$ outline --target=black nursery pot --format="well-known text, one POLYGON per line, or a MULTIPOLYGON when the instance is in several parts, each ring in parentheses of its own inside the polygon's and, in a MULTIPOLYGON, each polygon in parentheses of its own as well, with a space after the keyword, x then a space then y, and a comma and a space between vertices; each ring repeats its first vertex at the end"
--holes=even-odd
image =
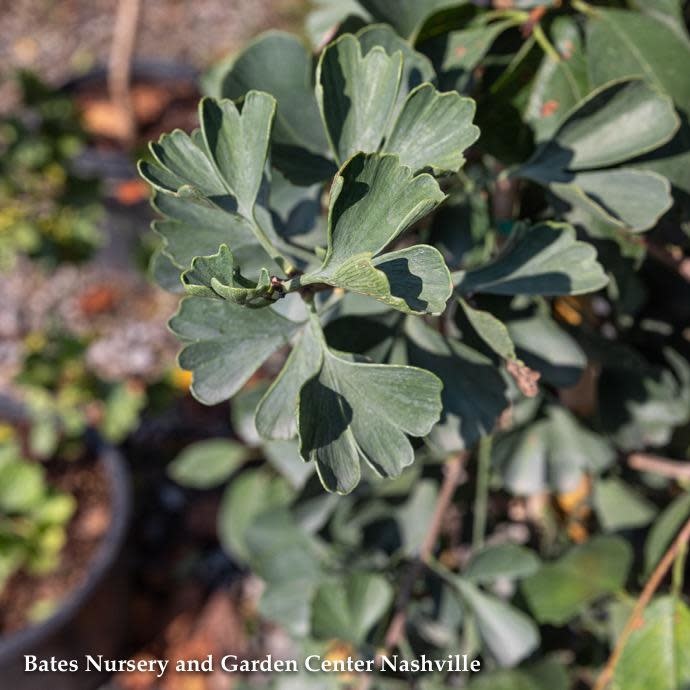
POLYGON ((0 638, 0 688, 11 690, 37 690, 44 687, 53 690, 95 690, 103 683, 103 675, 93 672, 83 672, 86 654, 96 657, 100 654, 109 659, 118 658, 127 624, 128 597, 126 564, 122 558, 131 509, 131 495, 129 475, 123 456, 113 449, 105 449, 98 454, 108 480, 112 513, 111 524, 90 564, 88 573, 82 584, 70 593, 51 617, 39 624, 0 638), (38 659, 77 660, 80 670, 73 672, 25 672, 25 655, 36 655, 38 659))

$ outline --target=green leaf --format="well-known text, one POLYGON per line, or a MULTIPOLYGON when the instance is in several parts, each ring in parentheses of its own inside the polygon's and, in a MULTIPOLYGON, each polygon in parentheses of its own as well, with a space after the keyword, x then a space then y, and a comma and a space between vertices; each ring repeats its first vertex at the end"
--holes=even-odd
POLYGON ((328 249, 322 267, 300 278, 300 285, 324 283, 373 297, 397 309, 413 313, 441 313, 452 290, 448 270, 439 251, 427 245, 418 245, 389 254, 377 255, 399 235, 438 205, 445 197, 432 177, 425 174, 413 176, 409 168, 400 164, 396 155, 358 154, 343 167, 334 181, 331 192, 329 212, 328 249))
POLYGON ((626 541, 615 537, 600 536, 592 539, 585 544, 574 547, 558 561, 543 565, 538 572, 521 582, 522 591, 534 615, 540 623, 548 623, 559 626, 565 624, 580 612, 584 607, 603 596, 615 592, 624 586, 632 559, 631 549, 626 541))
POLYGON ((316 93, 324 124, 337 159, 341 164, 359 151, 369 152, 378 150, 380 142, 388 130, 389 122, 396 102, 402 69, 402 52, 389 56, 382 47, 375 47, 363 57, 361 44, 352 34, 345 34, 328 46, 322 54, 317 68, 316 93))
POLYGON ((261 35, 247 46, 237 57, 222 79, 220 96, 234 100, 240 99, 253 90, 265 92, 273 96, 277 103, 273 136, 279 143, 301 147, 316 153, 325 153, 329 148, 321 121, 317 102, 314 93, 314 73, 311 54, 295 35, 279 31, 269 31, 261 35))
POLYGON ((524 547, 513 544, 500 544, 486 547, 473 555, 463 575, 467 579, 477 583, 491 582, 499 578, 520 579, 530 575, 538 570, 540 563, 539 558, 530 550, 524 547))
POLYGON ((337 639, 360 645, 364 642, 369 631, 385 613, 394 598, 392 588, 382 576, 360 572, 355 572, 340 580, 328 581, 318 588, 312 606, 312 634, 321 640, 337 639))
POLYGON ((216 297, 227 300, 233 303, 254 308, 269 306, 276 300, 272 298, 273 290, 267 269, 263 268, 258 281, 252 281, 241 275, 240 268, 236 263, 233 255, 227 245, 222 244, 217 253, 210 256, 200 256, 193 259, 190 269, 182 273, 182 282, 188 294, 204 297, 216 297))
POLYGON ((686 492, 675 499, 661 514, 654 523, 647 536, 644 548, 645 578, 649 576, 664 554, 676 534, 690 514, 690 493, 686 492))
POLYGON ((535 133, 535 140, 539 142, 550 139, 568 114, 590 91, 586 60, 583 49, 580 27, 572 17, 560 16, 555 18, 550 28, 552 41, 561 59, 557 61, 545 53, 534 80, 525 112, 525 118, 531 125, 535 133))
POLYGON ((442 34, 437 38, 425 43, 424 47, 425 51, 435 57, 440 71, 446 80, 452 80, 458 88, 464 87, 472 73, 489 51, 499 36, 509 29, 518 26, 521 21, 513 19, 492 22, 488 25, 474 26, 442 34))
POLYGON ((593 501, 596 512, 604 531, 615 531, 640 527, 647 525, 653 520, 657 512, 654 505, 622 480, 615 478, 601 479, 595 485, 593 501))
POLYGON ((492 432, 500 415, 507 405, 505 393, 505 382, 489 358, 452 338, 446 338, 417 319, 407 319, 405 326, 407 356, 410 363, 424 368, 436 374, 444 383, 442 396, 443 412, 441 420, 432 430, 428 440, 431 445, 445 453, 456 452, 473 446, 479 438, 492 432))
POLYGON ((260 435, 267 439, 291 439, 297 434, 297 424, 296 417, 300 391, 303 385, 310 379, 318 374, 321 368, 323 359, 319 333, 314 323, 310 321, 300 335, 282 369, 262 398, 256 410, 256 427, 260 435))
MULTIPOLYGON (((245 255, 247 251, 253 251, 258 245, 247 221, 238 215, 225 212, 220 208, 197 203, 195 201, 157 192, 154 196, 153 206, 155 210, 166 216, 165 220, 154 221, 153 228, 162 238, 164 254, 180 269, 189 268, 194 257, 211 255, 217 252, 223 243, 233 248, 234 255, 246 266, 245 255)), ((263 265, 270 265, 270 257, 262 251, 263 265)))
POLYGON ((403 67, 397 102, 394 111, 397 116, 409 92, 424 82, 434 82, 436 75, 432 63, 425 55, 413 49, 409 42, 401 38, 388 24, 373 24, 365 27, 356 34, 361 45, 363 56, 377 46, 382 47, 390 57, 397 52, 401 52, 403 56, 403 67))
POLYGON ((18 513, 28 511, 38 506, 45 496, 46 488, 42 465, 22 460, 11 461, 0 464, 0 509, 5 513, 18 513))
POLYGON ((508 330, 506 326, 490 312, 472 308, 466 301, 460 298, 458 301, 464 313, 472 327, 480 338, 497 354, 501 357, 505 359, 513 360, 517 359, 514 346, 508 330))
POLYGON ((184 487, 200 489, 209 489, 218 486, 226 481, 230 476, 248 457, 249 449, 237 442, 223 439, 211 439, 192 444, 183 450, 168 466, 168 474, 175 481, 184 487))
POLYGON ((456 92, 440 93, 430 84, 421 84, 410 93, 394 126, 391 133, 386 140, 384 151, 398 154, 401 162, 415 171, 431 167, 435 174, 445 171, 458 171, 466 161, 462 153, 479 138, 479 130, 472 122, 475 111, 475 102, 471 99, 462 97, 456 92))
POLYGON ((677 690, 690 686, 690 611, 683 601, 675 597, 657 597, 642 613, 642 624, 633 631, 624 648, 616 666, 611 686, 613 690, 677 690))
POLYGON ((180 366, 193 372, 192 394, 205 404, 216 404, 234 395, 273 352, 287 343, 300 325, 279 315, 271 309, 249 310, 229 302, 203 297, 188 297, 182 300, 178 313, 170 320, 170 329, 186 344, 179 356, 180 366))
POLYGON ((379 476, 396 477, 414 460, 413 450, 406 435, 423 436, 428 433, 440 415, 441 382, 429 372, 413 367, 360 363, 324 349, 322 366, 318 376, 309 380, 301 389, 298 413, 298 425, 302 457, 306 460, 314 460, 323 485, 329 490, 344 493, 351 491, 360 480, 359 458, 364 459, 379 476))
POLYGON ((657 88, 639 79, 618 81, 605 85, 593 92, 572 111, 550 141, 537 153, 528 166, 560 163, 563 168, 570 171, 594 170, 619 164, 655 149, 669 141, 679 126, 679 121, 670 98, 657 88))
POLYGON ((682 39, 687 40, 688 36, 683 15, 683 4, 682 0, 630 0, 631 7, 664 23, 675 31, 682 39))
POLYGON ((247 530, 261 514, 288 505, 294 495, 287 482, 281 477, 275 477, 262 468, 246 470, 233 480, 224 493, 218 514, 218 535, 223 548, 236 559, 247 563, 251 556, 246 539, 247 530))
POLYGON ((271 31, 261 35, 245 48, 222 77, 219 96, 235 100, 242 98, 253 89, 269 93, 278 101, 272 137, 272 163, 293 181, 305 184, 328 179, 335 173, 335 166, 329 159, 329 146, 314 92, 314 72, 312 56, 303 44, 293 35, 277 31, 271 31))
POLYGON ((404 37, 410 39, 412 43, 424 24, 432 15, 445 9, 457 7, 467 4, 466 0, 427 0, 423 2, 416 0, 360 0, 360 4, 376 19, 390 24, 404 37))
POLYGON ((494 461, 501 471, 505 488, 517 495, 534 495, 551 488, 562 493, 573 490, 579 483, 583 473, 599 473, 613 462, 616 454, 606 440, 581 426, 572 415, 562 408, 551 405, 548 409, 548 417, 531 424, 525 429, 510 433, 500 438, 494 446, 494 461))
POLYGON ((268 94, 252 90, 245 96, 241 114, 233 102, 229 100, 202 99, 199 108, 199 118, 202 125, 202 133, 205 144, 218 175, 222 180, 227 190, 236 199, 240 214, 249 219, 253 218, 253 211, 264 171, 272 123, 276 107, 276 100, 268 94))
POLYGON ((492 655, 501 666, 513 666, 533 652, 539 645, 539 632, 537 627, 527 615, 497 598, 486 594, 469 582, 461 578, 455 578, 455 583, 463 598, 474 615, 482 640, 492 655))
POLYGON ((536 310, 530 315, 521 315, 506 322, 510 336, 515 344, 518 358, 524 361, 527 366, 540 372, 544 380, 554 386, 563 387, 573 386, 578 382, 587 363, 587 356, 575 339, 568 334, 550 315, 542 310, 536 310))
POLYGON ((521 226, 494 261, 478 268, 453 274, 457 290, 462 294, 477 292, 508 295, 522 294, 535 295, 552 295, 580 294, 597 290, 607 284, 608 280, 602 268, 596 261, 596 251, 591 245, 577 240, 574 229, 570 225, 555 223, 542 223, 532 227, 521 226))
MULTIPOLYGON (((668 93, 686 117, 690 114, 690 85, 681 66, 690 60, 690 44, 684 31, 670 26, 658 18, 624 10, 596 8, 598 12, 587 19, 587 47, 590 78, 594 86, 622 77, 642 76, 668 93)), ((653 170, 665 176, 676 186, 690 193, 690 131, 685 123, 676 138, 666 147, 634 163, 636 167, 653 170)))
MULTIPOLYGON (((613 222, 636 231, 648 230, 672 204, 668 181, 652 172, 625 168, 613 171, 608 168, 655 150, 672 139, 680 124, 670 98, 656 87, 638 79, 609 82, 593 92, 572 110, 550 140, 539 147, 532 157, 517 173, 547 187, 557 196, 562 196, 572 187, 585 195, 590 203, 598 205, 613 222)), ((578 197, 570 192, 565 201, 577 204, 578 197)))
POLYGON ((427 528, 433 517, 438 494, 436 483, 431 480, 422 480, 415 485, 406 503, 396 511, 396 520, 399 527, 403 549, 405 554, 410 557, 418 556, 423 543, 426 537, 427 528))

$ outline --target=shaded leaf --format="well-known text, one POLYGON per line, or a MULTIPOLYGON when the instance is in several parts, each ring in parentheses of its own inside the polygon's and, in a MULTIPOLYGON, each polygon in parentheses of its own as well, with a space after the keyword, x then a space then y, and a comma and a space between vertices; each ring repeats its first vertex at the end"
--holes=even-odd
POLYGON ((193 260, 190 269, 182 273, 182 281, 188 294, 204 297, 218 297, 237 304, 255 308, 268 306, 275 301, 271 296, 273 292, 270 277, 267 270, 263 267, 258 281, 252 281, 241 275, 240 269, 227 245, 223 244, 215 255, 197 257, 193 260))
POLYGON ((301 390, 298 414, 298 425, 302 456, 307 460, 314 460, 322 482, 328 490, 346 494, 356 486, 360 478, 359 458, 365 460, 379 476, 396 477, 414 460, 414 452, 406 435, 421 436, 427 434, 439 416, 441 409, 440 397, 441 383, 432 373, 414 367, 358 363, 325 349, 320 374, 306 383, 301 390))
POLYGON ((506 326, 490 312, 472 308, 464 299, 458 299, 459 303, 467 319, 477 334, 496 354, 505 359, 515 360, 517 358, 514 345, 506 326))
POLYGON ((540 623, 549 623, 555 625, 563 625, 579 613, 586 605, 603 596, 617 591, 624 585, 632 559, 631 549, 627 542, 615 537, 599 536, 582 545, 571 548, 566 555, 557 561, 543 565, 538 572, 521 582, 522 591, 534 615, 540 623))
POLYGON ((573 18, 566 16, 555 17, 550 29, 552 41, 561 59, 557 62, 550 55, 545 54, 534 80, 525 112, 525 118, 532 126, 535 132, 535 140, 539 142, 551 138, 567 115, 590 91, 586 60, 583 50, 582 39, 579 26, 573 18))
POLYGON ((352 34, 345 34, 329 45, 322 54, 318 64, 316 93, 323 120, 333 149, 339 162, 343 163, 359 151, 376 151, 389 126, 389 122, 396 102, 402 69, 402 52, 389 56, 382 47, 375 47, 363 57, 361 44, 352 34))
POLYGON ((488 546, 473 555, 467 567, 463 573, 463 577, 478 583, 490 582, 499 578, 518 579, 531 575, 539 568, 540 561, 533 551, 521 546, 513 544, 501 544, 488 546))
POLYGON ((286 319, 270 309, 254 311, 232 303, 211 298, 199 297, 187 297, 182 301, 178 313, 170 320, 170 327, 185 345, 179 357, 180 366, 193 372, 192 393, 204 404, 215 404, 233 396, 270 355, 281 346, 286 344, 300 325, 286 319))
POLYGON ((521 227, 495 259, 484 266, 454 274, 456 289, 462 294, 477 292, 508 295, 520 294, 547 295, 579 294, 597 290, 604 286, 608 280, 602 268, 596 261, 596 252, 591 245, 577 240, 574 229, 566 224, 544 223, 531 227, 521 227))
POLYGON ((432 247, 421 245, 376 257, 382 250, 404 231, 438 205, 445 198, 435 180, 426 173, 416 176, 393 155, 357 154, 341 169, 332 186, 329 211, 328 249, 322 267, 300 278, 300 285, 324 283, 374 297, 400 310, 416 313, 442 311, 451 292, 450 275, 441 254, 432 247))
POLYGON ((384 151, 399 154, 401 162, 416 171, 430 166, 436 174, 443 171, 458 171, 466 161, 462 153, 479 138, 479 130, 472 122, 476 108, 473 99, 461 97, 457 92, 440 93, 430 84, 422 84, 410 93, 394 126, 385 143, 384 151))
POLYGON ((443 410, 441 420, 432 430, 428 439, 431 445, 445 453, 456 452, 473 446, 479 438, 492 432, 499 416, 506 406, 505 383, 489 358, 454 339, 446 338, 417 319, 407 319, 405 326, 407 357, 410 363, 420 366, 436 374, 445 383, 442 394, 443 410))
POLYGON ((246 470, 233 480, 224 493, 218 514, 218 535, 223 548, 235 558, 246 564, 250 558, 250 552, 246 540, 247 530, 262 513, 271 511, 288 504, 292 498, 292 490, 283 478, 270 476, 263 468, 246 470))
POLYGON ((359 645, 365 641, 367 634, 374 624, 383 616, 393 600, 393 589, 382 576, 360 572, 354 572, 342 580, 326 582, 320 585, 316 592, 312 608, 312 634, 321 639, 339 639, 359 645))

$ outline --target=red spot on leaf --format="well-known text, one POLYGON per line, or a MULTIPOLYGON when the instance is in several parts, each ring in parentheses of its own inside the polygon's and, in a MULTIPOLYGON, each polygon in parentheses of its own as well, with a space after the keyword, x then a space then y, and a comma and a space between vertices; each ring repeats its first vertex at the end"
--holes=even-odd
POLYGON ((541 117, 547 117, 553 115, 558 109, 560 105, 558 101, 552 99, 547 101, 542 105, 541 110, 541 117))

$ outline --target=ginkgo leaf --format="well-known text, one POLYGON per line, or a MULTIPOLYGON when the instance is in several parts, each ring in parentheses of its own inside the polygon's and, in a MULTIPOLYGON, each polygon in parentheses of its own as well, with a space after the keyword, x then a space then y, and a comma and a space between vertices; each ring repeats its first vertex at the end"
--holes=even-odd
POLYGON ((470 448, 482 437, 492 432, 500 415, 508 404, 505 392, 507 386, 489 358, 455 339, 445 337, 417 319, 407 319, 405 325, 407 360, 412 364, 428 369, 445 382, 442 395, 443 411, 441 419, 429 434, 428 443, 444 453, 451 453, 470 448))
POLYGON ((257 430, 261 436, 267 439, 289 439, 294 437, 298 431, 296 417, 300 391, 303 385, 311 378, 317 375, 321 368, 323 356, 318 327, 310 320, 296 341, 292 350, 281 371, 266 392, 257 406, 255 421, 257 430))
POLYGON ((557 561, 545 564, 534 574, 521 582, 522 591, 534 615, 539 622, 563 626, 587 604, 607 594, 615 592, 624 585, 632 559, 632 553, 629 545, 626 541, 616 537, 599 536, 582 545, 574 547, 557 561))
POLYGON ((359 151, 369 152, 378 150, 381 141, 389 127, 389 123, 397 98, 402 70, 403 54, 398 52, 390 56, 380 47, 374 47, 363 57, 361 44, 353 34, 345 34, 328 46, 322 54, 318 65, 316 93, 324 124, 337 159, 341 164, 359 151))
POLYGON ((516 495, 534 495, 551 488, 563 493, 574 490, 584 474, 599 474, 612 463, 616 452, 606 440, 585 428, 566 410, 552 405, 548 410, 548 417, 537 421, 522 429, 510 433, 498 439, 494 447, 494 462, 502 476, 505 488, 516 495))
POLYGON ((414 176, 408 167, 400 164, 396 155, 357 154, 341 170, 333 183, 329 208, 328 249, 322 265, 319 269, 300 278, 300 285, 324 283, 374 297, 400 310, 416 313, 442 311, 452 289, 448 270, 439 252, 430 246, 418 245, 396 252, 376 256, 405 230, 439 204, 445 197, 434 179, 426 174, 414 176))
POLYGON ((595 291, 607 284, 608 280, 601 266, 596 260, 596 250, 590 244, 576 240, 575 230, 567 224, 551 223, 542 223, 532 227, 521 226, 497 257, 489 263, 476 269, 458 272, 454 276, 457 290, 462 294, 477 292, 508 295, 521 294, 544 295, 557 295, 578 294, 595 291))
POLYGON ((475 617, 482 640, 492 655, 501 666, 514 666, 538 647, 540 640, 538 628, 529 616, 507 603, 482 591, 469 581, 461 577, 453 577, 452 582, 464 601, 475 617))
POLYGON ((612 690, 646 690, 651 687, 657 690, 676 690, 687 687, 690 683, 690 610, 680 597, 664 596, 653 600, 640 616, 640 624, 635 627, 623 649, 616 667, 611 686, 612 690))
POLYGON ((430 84, 421 84, 409 94, 391 132, 384 145, 384 151, 398 154, 402 163, 408 166, 415 171, 430 167, 437 173, 444 171, 458 171, 466 161, 462 153, 479 138, 479 130, 472 122, 475 112, 475 104, 472 99, 460 96, 457 92, 440 93, 430 84))
POLYGON ((199 108, 199 118, 202 125, 202 134, 208 151, 217 171, 228 191, 236 198, 239 212, 246 218, 251 218, 264 171, 272 122, 275 113, 276 101, 271 95, 253 90, 244 97, 241 113, 231 100, 202 99, 199 108))
MULTIPOLYGON (((178 268, 187 269, 195 257, 209 255, 217 252, 221 244, 228 244, 236 255, 246 249, 258 247, 257 241, 245 219, 236 214, 229 214, 219 208, 198 203, 172 195, 156 192, 152 206, 166 218, 154 221, 153 228, 163 239, 163 250, 178 268)), ((270 260, 265 254, 266 266, 270 260)))
POLYGON ((517 359, 515 348, 507 327, 496 317, 488 311, 472 308, 464 299, 459 299, 458 301, 468 321, 477 334, 496 354, 505 359, 517 359))
POLYGON ((188 294, 206 297, 218 297, 234 303, 254 308, 265 307, 276 301, 272 298, 273 289, 268 271, 262 267, 258 281, 253 281, 242 276, 233 256, 226 244, 221 246, 218 253, 210 256, 196 257, 192 262, 192 267, 182 274, 182 282, 188 294))
POLYGON ((374 24, 363 27, 356 35, 362 47, 363 56, 377 46, 382 47, 390 57, 397 52, 401 52, 403 56, 403 64, 397 102, 394 111, 396 118, 409 92, 424 82, 434 82, 436 77, 433 65, 427 56, 416 50, 387 24, 374 24))
POLYGON ((242 98, 252 90, 259 90, 272 95, 278 101, 272 136, 272 163, 295 183, 310 184, 331 178, 336 173, 336 167, 330 159, 329 146, 314 92, 314 66, 311 54, 297 37, 281 31, 270 31, 261 35, 247 46, 237 57, 221 78, 217 95, 235 100, 242 98))
POLYGON ((393 600, 393 591, 386 579, 379 575, 361 572, 355 572, 342 579, 324 582, 317 589, 312 608, 312 634, 321 639, 335 639, 347 641, 358 645, 364 642, 369 631, 385 612, 393 600))
POLYGON ((315 461, 322 482, 327 489, 341 493, 349 493, 360 480, 359 458, 365 460, 379 476, 396 477, 414 460, 413 450, 406 435, 423 436, 429 432, 441 412, 441 382, 431 373, 414 367, 372 364, 357 362, 330 351, 325 351, 321 372, 301 389, 299 405, 299 432, 302 457, 315 461))
POLYGON ((596 205, 618 225, 636 231, 648 230, 672 206, 669 181, 651 171, 612 167, 655 150, 670 140, 678 129, 680 123, 671 99, 657 87, 639 79, 628 79, 611 82, 592 92, 571 111, 549 141, 540 146, 529 161, 518 170, 517 174, 541 184, 568 203, 579 205, 581 193, 588 204, 596 205))
POLYGON ((185 345, 179 357, 180 366, 193 372, 192 393, 204 404, 215 404, 233 396, 273 352, 287 343, 300 324, 287 320, 271 309, 248 310, 241 306, 219 299, 192 296, 182 300, 178 313, 170 320, 170 328, 185 345))

